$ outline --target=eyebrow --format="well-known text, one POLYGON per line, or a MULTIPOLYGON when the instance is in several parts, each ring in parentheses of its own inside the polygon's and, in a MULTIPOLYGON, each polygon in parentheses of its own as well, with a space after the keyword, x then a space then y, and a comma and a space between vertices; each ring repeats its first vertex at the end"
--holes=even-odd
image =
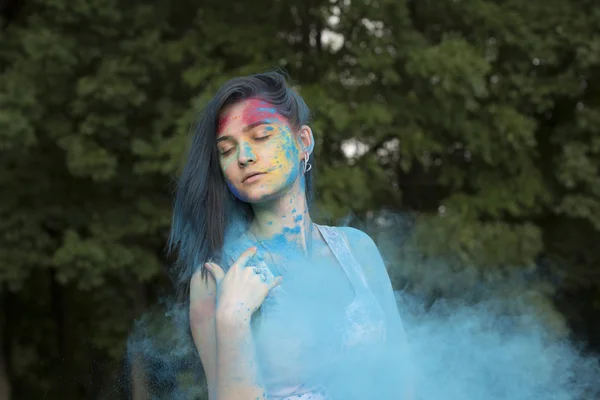
MULTIPOLYGON (((272 120, 266 119, 264 120, 260 120, 243 127, 242 130, 243 132, 247 132, 257 126, 265 124, 270 124, 272 120)), ((234 138, 231 136, 225 135, 227 136, 222 136, 218 138, 217 138, 216 142, 218 143, 225 140, 231 140, 234 138)))

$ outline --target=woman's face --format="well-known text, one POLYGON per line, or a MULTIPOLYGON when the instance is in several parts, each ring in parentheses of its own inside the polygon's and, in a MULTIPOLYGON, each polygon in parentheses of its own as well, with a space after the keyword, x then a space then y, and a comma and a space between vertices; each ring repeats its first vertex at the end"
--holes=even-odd
POLYGON ((291 131, 287 119, 281 115, 267 102, 257 99, 249 99, 224 107, 220 115, 217 133, 217 142, 220 164, 228 185, 236 197, 245 202, 258 203, 278 197, 290 190, 300 175, 300 166, 304 155, 303 146, 308 149, 312 142, 310 128, 303 126, 300 133, 296 135, 291 131))

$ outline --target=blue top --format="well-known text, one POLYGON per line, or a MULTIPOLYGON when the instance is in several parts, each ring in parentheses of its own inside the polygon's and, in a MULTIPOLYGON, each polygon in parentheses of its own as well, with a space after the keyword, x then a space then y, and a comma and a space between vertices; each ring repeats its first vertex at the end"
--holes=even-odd
MULTIPOLYGON (((270 280, 279 275, 285 276, 283 284, 273 289, 253 319, 252 328, 261 374, 270 400, 284 400, 374 398, 398 398, 397 391, 402 384, 398 380, 401 374, 398 362, 402 357, 390 336, 397 336, 405 348, 403 332, 393 332, 402 326, 396 307, 388 307, 379 300, 376 293, 381 287, 372 287, 377 281, 369 278, 351 249, 350 243, 341 228, 325 226, 315 224, 348 280, 344 286, 327 274, 323 266, 302 264, 297 270, 293 266, 289 270, 276 261, 278 257, 259 245, 257 254, 248 266, 258 267, 270 280), (388 385, 380 391, 382 385, 388 385)), ((234 260, 253 242, 246 236, 237 236, 224 251, 228 262, 234 260)), ((388 278, 384 268, 385 278, 391 292, 388 278)))

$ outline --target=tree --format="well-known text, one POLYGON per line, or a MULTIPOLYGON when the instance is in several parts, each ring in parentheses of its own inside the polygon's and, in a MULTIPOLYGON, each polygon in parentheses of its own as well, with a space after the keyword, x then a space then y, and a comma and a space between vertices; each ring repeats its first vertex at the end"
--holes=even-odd
MULTIPOLYGON (((553 294, 582 292, 580 303, 598 303, 598 251, 593 244, 599 240, 598 218, 598 179, 600 124, 598 102, 599 33, 596 21, 600 10, 593 2, 553 2, 481 1, 459 2, 376 1, 337 4, 340 21, 334 29, 345 38, 339 70, 340 90, 347 93, 349 110, 339 142, 351 139, 360 141, 364 150, 352 160, 355 169, 372 172, 378 178, 384 170, 393 185, 363 185, 383 195, 375 201, 376 206, 357 204, 362 211, 400 203, 405 210, 421 212, 416 238, 420 251, 445 261, 454 260, 462 269, 476 268, 476 277, 502 281, 506 275, 540 275, 543 283, 532 287, 547 300, 539 306, 548 311, 553 294)), ((427 292, 450 295, 439 281, 424 289, 417 270, 404 271, 403 277, 427 292)), ((597 306, 587 306, 589 320, 600 311, 597 306)))
POLYGON ((1 264, 3 293, 15 299, 5 307, 5 314, 21 310, 24 315, 11 322, 5 339, 11 349, 9 371, 16 397, 36 398, 43 392, 52 398, 94 398, 115 370, 95 367, 122 357, 126 338, 134 320, 165 287, 163 267, 168 264, 163 252, 170 221, 171 184, 184 154, 189 126, 202 101, 223 81, 233 76, 274 67, 272 60, 286 57, 294 63, 294 51, 306 43, 294 43, 294 36, 306 31, 306 20, 292 19, 287 4, 273 5, 269 14, 254 10, 255 27, 239 23, 248 19, 247 9, 215 2, 199 9, 193 1, 174 6, 167 2, 146 5, 139 2, 37 1, 28 4, 6 32, 0 51, 0 135, 3 194, 0 208, 2 217, 1 264), (290 27, 271 23, 279 16, 290 16, 281 20, 290 27), (276 36, 290 29, 289 37, 281 40, 276 36), (103 372, 92 378, 93 386, 88 386, 90 374, 103 372))
MULTIPOLYGON (((479 283, 482 277, 503 283, 508 275, 537 277, 518 290, 527 291, 542 313, 559 322, 552 300, 585 338, 595 333, 591 320, 599 314, 599 273, 600 190, 598 172, 600 148, 599 73, 600 58, 599 7, 591 1, 570 2, 514 1, 312 1, 189 2, 90 1, 38 0, 28 2, 2 33, 0 56, 0 278, 2 302, 5 375, 15 398, 95 398, 116 385, 127 337, 136 319, 170 288, 164 272, 170 263, 163 251, 170 223, 171 189, 187 145, 189 126, 204 101, 227 79, 280 66, 287 70, 314 113, 313 129, 317 139, 317 196, 322 218, 337 219, 351 212, 365 220, 383 207, 419 215, 410 231, 411 245, 433 270, 459 269, 479 283), (555 293, 575 296, 566 301, 555 293)), ((410 290, 435 298, 459 296, 465 287, 450 287, 400 263, 404 256, 396 241, 390 243, 390 267, 397 286, 409 283, 410 290)))

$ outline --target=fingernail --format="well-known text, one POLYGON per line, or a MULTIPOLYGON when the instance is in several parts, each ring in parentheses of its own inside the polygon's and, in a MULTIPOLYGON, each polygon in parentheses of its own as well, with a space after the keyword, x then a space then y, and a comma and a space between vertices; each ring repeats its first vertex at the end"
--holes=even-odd
POLYGON ((210 271, 211 269, 211 265, 209 263, 205 263, 204 265, 205 269, 209 270, 210 271))

